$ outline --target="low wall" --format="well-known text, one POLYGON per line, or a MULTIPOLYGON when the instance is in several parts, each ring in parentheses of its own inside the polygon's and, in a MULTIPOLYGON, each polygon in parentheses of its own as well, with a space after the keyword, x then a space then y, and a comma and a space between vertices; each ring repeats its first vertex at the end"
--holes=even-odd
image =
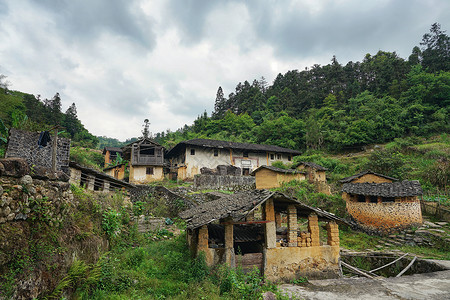
POLYGON ((441 206, 439 202, 433 202, 421 201, 421 205, 422 213, 434 216, 442 220, 449 221, 450 223, 450 211, 448 208, 441 206))
POLYGON ((270 248, 265 250, 264 274, 268 281, 290 281, 302 277, 306 277, 309 279, 314 279, 339 278, 339 255, 340 247, 336 246, 322 245, 324 246, 302 247, 284 247, 270 248))
POLYGON ((422 224, 422 215, 419 201, 411 202, 389 202, 377 203, 355 202, 347 201, 346 204, 347 210, 354 220, 357 221, 362 228, 368 230, 372 230, 386 232, 411 226, 422 224))
POLYGON ((251 190, 256 188, 255 177, 251 176, 242 176, 220 175, 209 175, 199 174, 194 176, 194 189, 199 190, 207 189, 226 190, 238 191, 245 190, 251 190))

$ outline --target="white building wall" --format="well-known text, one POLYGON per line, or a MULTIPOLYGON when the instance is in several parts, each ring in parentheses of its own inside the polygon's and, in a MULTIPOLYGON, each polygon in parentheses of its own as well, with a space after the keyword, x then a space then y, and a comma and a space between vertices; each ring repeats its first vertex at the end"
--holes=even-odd
POLYGON ((183 165, 181 161, 182 154, 173 160, 172 164, 177 164, 177 166, 183 166, 186 168, 185 178, 193 178, 194 175, 199 174, 202 167, 206 167, 214 170, 219 165, 232 165, 241 168, 241 169, 248 168, 250 172, 263 165, 272 165, 273 162, 277 161, 281 161, 284 163, 288 163, 292 162, 292 156, 290 162, 287 154, 273 153, 255 153, 249 152, 248 157, 244 157, 244 151, 240 150, 218 149, 218 155, 214 156, 215 148, 201 148, 193 146, 187 146, 185 151, 185 164, 183 165), (191 155, 191 149, 195 149, 195 154, 191 155))

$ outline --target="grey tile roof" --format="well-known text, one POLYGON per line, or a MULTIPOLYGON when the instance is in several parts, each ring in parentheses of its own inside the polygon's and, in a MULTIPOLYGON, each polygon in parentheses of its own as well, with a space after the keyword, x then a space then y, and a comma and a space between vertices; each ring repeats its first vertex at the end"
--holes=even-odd
POLYGON ((175 153, 184 146, 188 145, 204 147, 211 148, 216 148, 235 149, 252 151, 257 152, 268 152, 285 153, 295 155, 300 155, 301 153, 300 151, 294 150, 272 145, 253 144, 247 143, 230 142, 226 141, 207 139, 193 139, 185 141, 179 143, 173 148, 169 151, 168 156, 169 156, 175 153))
POLYGON ((112 147, 106 146, 107 147, 104 147, 103 151, 103 155, 107 152, 105 151, 115 152, 122 153, 122 149, 118 147, 112 147))
POLYGON ((319 171, 327 171, 328 169, 318 164, 310 162, 301 162, 295 165, 297 166, 294 167, 297 167, 303 164, 304 165, 308 167, 310 167, 319 171))
POLYGON ((367 170, 368 171, 364 171, 352 176, 347 177, 340 180, 338 180, 342 183, 348 183, 355 179, 359 178, 367 174, 371 174, 395 181, 398 181, 398 179, 381 174, 377 173, 367 170))
POLYGON ((299 171, 294 169, 286 169, 278 168, 273 166, 269 166, 263 165, 254 170, 251 174, 252 175, 253 175, 258 171, 264 168, 265 169, 271 170, 278 173, 289 174, 306 174, 306 172, 299 171))
POLYGON ((393 197, 405 197, 421 195, 423 192, 419 181, 406 181, 388 183, 347 183, 343 185, 342 190, 344 192, 351 194, 370 196, 393 197))
POLYGON ((294 204, 297 208, 298 216, 307 217, 310 213, 315 212, 321 218, 332 220, 349 225, 347 221, 320 209, 309 206, 300 202, 296 199, 279 192, 274 192, 267 190, 253 190, 251 191, 240 192, 230 195, 225 195, 218 199, 208 202, 185 211, 181 212, 179 216, 186 221, 187 229, 194 229, 220 219, 231 217, 235 220, 242 220, 251 211, 269 199, 273 198, 275 210, 285 210, 288 204, 294 204))

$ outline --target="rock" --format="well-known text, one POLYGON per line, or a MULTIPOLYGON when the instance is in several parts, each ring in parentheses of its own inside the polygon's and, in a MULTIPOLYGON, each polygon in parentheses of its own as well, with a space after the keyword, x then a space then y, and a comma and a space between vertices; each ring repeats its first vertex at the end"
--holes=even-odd
POLYGON ((0 224, 5 223, 6 222, 6 218, 0 217, 0 224))
POLYGON ((15 214, 14 213, 10 213, 7 217, 7 219, 6 217, 7 221, 11 221, 14 220, 15 214))
POLYGON ((3 211, 4 216, 8 216, 11 212, 11 210, 9 206, 7 206, 3 211))
POLYGON ((267 292, 266 292, 261 296, 263 296, 263 300, 276 300, 277 298, 275 294, 269 291, 267 292))
POLYGON ((25 175, 29 174, 30 170, 28 163, 23 159, 19 158, 3 158, 5 159, 0 159, 0 163, 3 167, 2 169, 0 166, 1 171, 0 171, 2 176, 21 177, 25 175))
MULTIPOLYGON (((3 193, 3 188, 4 187, 0 186, 0 197, 3 193)), ((0 176, 1 176, 1 175, 0 174, 0 176)))
POLYGON ((435 222, 435 224, 437 224, 441 226, 445 226, 449 223, 447 222, 435 222))
POLYGON ((441 228, 441 226, 436 224, 432 222, 426 221, 424 221, 423 224, 430 227, 435 228, 441 228))
POLYGON ((445 233, 445 231, 440 229, 429 229, 429 231, 437 232, 441 233, 445 233))
POLYGON ((20 213, 16 214, 16 215, 14 219, 17 220, 25 220, 27 219, 27 215, 20 213))
POLYGON ((30 175, 26 175, 22 177, 20 181, 21 183, 22 184, 28 186, 32 184, 33 182, 33 180, 31 176, 30 175))

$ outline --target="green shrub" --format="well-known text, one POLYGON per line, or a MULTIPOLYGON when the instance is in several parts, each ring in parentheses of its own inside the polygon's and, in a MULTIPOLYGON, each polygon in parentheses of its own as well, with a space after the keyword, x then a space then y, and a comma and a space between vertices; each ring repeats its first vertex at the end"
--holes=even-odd
POLYGON ((115 210, 114 209, 110 209, 106 211, 105 211, 102 216, 102 225, 101 223, 102 228, 109 237, 113 237, 117 235, 118 234, 121 227, 121 214, 115 210))

